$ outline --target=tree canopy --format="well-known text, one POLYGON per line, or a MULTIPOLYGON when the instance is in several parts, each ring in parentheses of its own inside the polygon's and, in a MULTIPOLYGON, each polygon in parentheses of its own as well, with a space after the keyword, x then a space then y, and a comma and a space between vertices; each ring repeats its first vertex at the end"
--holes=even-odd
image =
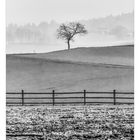
POLYGON ((86 34, 87 33, 87 29, 86 31, 85 26, 77 22, 71 22, 67 24, 61 24, 58 30, 57 31, 57 36, 58 38, 66 40, 66 42, 68 45, 68 49, 70 49, 70 41, 74 41, 74 36, 78 34, 83 35, 81 34, 86 34))

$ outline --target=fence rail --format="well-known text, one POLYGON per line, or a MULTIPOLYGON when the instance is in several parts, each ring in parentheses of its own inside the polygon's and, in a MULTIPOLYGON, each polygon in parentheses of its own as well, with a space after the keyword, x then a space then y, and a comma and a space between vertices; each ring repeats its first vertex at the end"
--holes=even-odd
POLYGON ((20 91, 22 92, 7 92, 6 95, 6 104, 9 105, 17 105, 17 104, 21 105, 46 104, 52 104, 53 106, 59 104, 85 104, 83 105, 90 104, 94 104, 92 103, 99 104, 115 104, 113 105, 120 104, 133 104, 134 102, 134 92, 121 92, 114 90, 111 92, 94 92, 89 92, 85 90, 82 92, 55 92, 55 90, 54 90, 51 92, 42 93, 36 92, 26 92, 23 90, 20 91), (75 93, 75 96, 71 96, 69 95, 74 95, 75 93), (109 96, 104 96, 107 95, 109 96), (46 100, 45 102, 43 101, 46 100), (82 96, 79 96, 80 95, 82 96), (79 100, 81 101, 78 101, 79 100))

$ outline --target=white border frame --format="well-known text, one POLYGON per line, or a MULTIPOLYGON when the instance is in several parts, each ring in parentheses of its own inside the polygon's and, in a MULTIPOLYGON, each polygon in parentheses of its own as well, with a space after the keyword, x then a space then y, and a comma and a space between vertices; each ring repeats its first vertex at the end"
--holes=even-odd
POLYGON ((5 52, 5 34, 6 30, 5 25, 6 27, 5 16, 5 0, 0 0, 0 19, 1 17, 0 24, 0 139, 2 140, 6 140, 6 113, 5 98, 6 80, 6 69, 5 52))
MULTIPOLYGON (((5 101, 6 83, 6 69, 5 50, 6 46, 5 39, 6 26, 5 17, 5 0, 1 0, 0 3, 0 19, 1 17, 0 24, 0 112, 1 110, 0 119, 0 138, 1 140, 5 140, 6 138, 6 106, 5 101)), ((134 12, 135 14, 135 83, 134 81, 135 89, 135 140, 139 140, 140 135, 139 134, 140 116, 140 111, 139 107, 140 103, 140 66, 140 21, 139 17, 140 9, 139 4, 140 6, 140 1, 138 0, 136 1, 135 2, 134 12)))

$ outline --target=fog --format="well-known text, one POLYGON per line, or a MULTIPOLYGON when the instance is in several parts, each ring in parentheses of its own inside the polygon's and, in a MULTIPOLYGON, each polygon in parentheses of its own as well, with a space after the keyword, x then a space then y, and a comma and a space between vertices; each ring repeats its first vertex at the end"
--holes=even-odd
POLYGON ((116 44, 129 44, 133 42, 134 30, 134 14, 133 10, 134 6, 133 4, 133 0, 72 0, 14 0, 6 0, 6 21, 7 25, 6 36, 6 42, 7 44, 6 49, 7 53, 12 53, 35 52, 47 52, 64 49, 67 49, 67 44, 62 40, 58 40, 56 36, 56 31, 59 26, 62 22, 77 21, 84 25, 88 32, 88 34, 84 36, 76 36, 75 42, 71 43, 72 48, 80 47, 84 47, 105 46, 116 44))

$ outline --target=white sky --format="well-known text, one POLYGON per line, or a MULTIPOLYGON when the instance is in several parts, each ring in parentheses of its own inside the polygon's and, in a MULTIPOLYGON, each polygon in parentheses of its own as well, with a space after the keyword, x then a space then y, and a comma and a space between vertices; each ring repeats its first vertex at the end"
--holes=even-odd
POLYGON ((109 15, 116 15, 118 14, 132 12, 134 7, 134 3, 132 2, 135 0, 6 0, 6 17, 7 23, 14 23, 23 24, 29 22, 33 22, 38 24, 38 23, 42 21, 46 21, 51 22, 49 21, 54 20, 58 22, 73 21, 73 20, 86 19, 96 18, 103 17, 109 15))

